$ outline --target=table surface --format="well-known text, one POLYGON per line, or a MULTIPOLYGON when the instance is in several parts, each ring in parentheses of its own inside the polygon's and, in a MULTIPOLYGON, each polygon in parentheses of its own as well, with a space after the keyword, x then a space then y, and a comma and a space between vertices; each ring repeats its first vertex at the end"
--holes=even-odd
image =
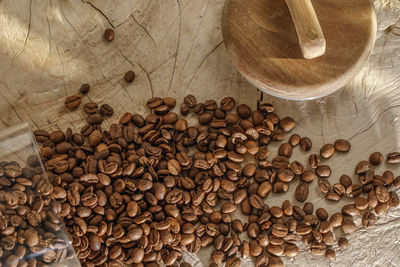
MULTIPOLYGON (((70 127, 78 131, 85 121, 83 111, 67 111, 63 105, 65 96, 77 93, 81 83, 89 83, 91 87, 90 93, 83 98, 84 102, 93 101, 112 104, 117 115, 105 121, 106 126, 126 111, 144 113, 148 110, 143 104, 149 97, 171 95, 181 101, 186 94, 192 93, 201 101, 231 96, 256 108, 257 90, 243 79, 232 65, 222 40, 221 27, 222 0, 152 0, 146 1, 86 0, 16 0, 12 1, 0 1, 0 114, 0 129, 26 121, 30 122, 34 128, 59 129, 70 127), (102 39, 105 28, 114 28, 116 35, 114 41, 106 42, 102 39), (136 74, 136 80, 131 84, 124 83, 123 74, 132 69, 136 74)), ((328 162, 334 171, 330 183, 336 183, 342 173, 352 174, 355 164, 376 150, 385 153, 397 150, 400 145, 400 139, 397 133, 400 128, 400 21, 400 0, 374 0, 378 21, 378 30, 376 44, 367 64, 352 82, 334 94, 317 100, 297 102, 279 99, 265 95, 263 100, 273 103, 281 116, 291 116, 298 122, 295 131, 303 136, 310 136, 314 143, 313 151, 318 151, 321 144, 331 142, 340 137, 349 139, 353 146, 348 155, 336 155, 328 162)), ((313 260, 312 265, 325 266, 400 266, 400 225, 400 211, 396 210, 378 221, 378 226, 366 231, 360 230, 350 237, 351 249, 343 252, 337 251, 337 259, 329 264, 326 260, 302 253, 294 260, 285 260, 288 266, 301 266, 313 260)), ((343 204, 333 205, 321 198, 314 182, 310 195, 316 207, 324 207, 331 211, 338 211, 343 204)), ((196 266, 206 265, 209 258, 209 252, 200 252, 200 262, 196 255, 192 260, 196 266)), ((272 195, 266 201, 268 205, 279 205, 285 197, 272 195)), ((294 157, 306 158, 303 153, 296 151, 294 157)), ((395 176, 399 175, 399 168, 394 168, 395 176)), ((294 191, 294 184, 286 198, 294 191)))

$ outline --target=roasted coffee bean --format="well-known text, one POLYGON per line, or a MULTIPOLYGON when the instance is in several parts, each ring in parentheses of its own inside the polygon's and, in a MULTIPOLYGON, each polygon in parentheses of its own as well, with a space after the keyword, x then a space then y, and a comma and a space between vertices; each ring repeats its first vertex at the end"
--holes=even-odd
POLYGON ((356 226, 352 218, 351 217, 349 218, 344 218, 343 222, 341 227, 344 233, 346 234, 350 234, 354 233, 357 227, 356 226))
POLYGON ((325 253, 325 258, 331 261, 335 259, 336 258, 336 254, 334 250, 332 249, 327 249, 325 253))
POLYGON ((338 243, 338 247, 343 250, 347 249, 349 247, 349 243, 347 239, 345 237, 341 237, 340 239, 339 237, 338 243))
POLYGON ((295 122, 292 118, 288 117, 284 117, 286 118, 281 119, 279 123, 281 129, 282 129, 286 132, 290 132, 295 126, 295 122))
POLYGON ((366 198, 362 197, 357 197, 355 200, 355 207, 359 210, 361 211, 367 209, 369 204, 368 200, 366 198))
POLYGON ((284 249, 284 255, 288 257, 296 257, 299 253, 299 248, 295 245, 286 245, 284 249))
POLYGON ((368 211, 365 212, 362 217, 362 225, 365 229, 366 228, 370 227, 376 224, 376 218, 375 214, 368 210, 368 211))
POLYGON ((311 245, 310 249, 312 254, 317 255, 324 255, 326 251, 326 246, 325 244, 320 242, 314 241, 311 245))
POLYGON ((237 106, 237 114, 243 119, 248 119, 251 115, 252 114, 251 110, 249 106, 245 104, 241 104, 237 106))
POLYGON ((308 183, 312 182, 316 177, 315 173, 313 173, 315 172, 311 170, 308 170, 304 171, 301 175, 301 180, 308 183))
POLYGON ((335 151, 335 146, 331 144, 326 144, 322 146, 320 150, 320 156, 325 159, 331 158, 335 151))
POLYGON ((370 163, 367 161, 361 161, 356 165, 355 169, 355 173, 359 175, 366 172, 370 169, 370 163))
POLYGON ((255 257, 259 256, 262 252, 262 247, 257 240, 251 240, 249 243, 249 252, 251 256, 255 257))
POLYGON ((308 161, 309 161, 310 168, 315 169, 319 166, 320 166, 320 156, 316 154, 311 154, 309 157, 308 161))
POLYGON ((300 141, 300 147, 303 151, 307 151, 311 150, 312 146, 312 144, 311 140, 307 137, 302 137, 300 141))
POLYGON ((326 194, 325 198, 330 201, 339 201, 341 197, 341 195, 340 195, 335 192, 330 192, 326 194))
POLYGON ((267 252, 271 254, 271 255, 278 256, 282 256, 284 252, 284 248, 280 245, 275 245, 269 244, 266 248, 267 252))
POLYGON ((285 200, 282 204, 282 208, 283 212, 286 216, 291 216, 293 213, 293 207, 289 200, 285 200))
POLYGON ((97 103, 91 102, 84 104, 84 111, 89 114, 92 114, 97 112, 98 111, 98 107, 97 103))
POLYGON ((352 186, 352 181, 350 177, 347 175, 342 175, 340 178, 340 184, 341 184, 346 188, 350 186, 351 184, 352 186))
POLYGON ((313 214, 313 210, 314 208, 313 203, 310 202, 306 202, 303 207, 303 209, 306 215, 307 214, 309 215, 313 214))
POLYGON ((114 39, 115 35, 115 33, 113 29, 109 28, 105 30, 103 36, 106 41, 112 41, 114 39))
POLYGON ((379 152, 375 152, 371 154, 369 158, 369 161, 371 164, 376 166, 381 164, 383 160, 383 155, 379 152))
POLYGON ((100 109, 100 113, 104 116, 112 116, 114 112, 113 108, 109 105, 108 104, 105 104, 101 105, 100 109))
POLYGON ((303 166, 300 162, 296 161, 295 161, 291 163, 290 163, 289 167, 292 172, 297 175, 302 175, 305 171, 303 166))
POLYGON ((86 83, 84 84, 82 84, 81 88, 80 86, 79 92, 83 94, 87 94, 88 93, 90 89, 90 85, 86 83))
POLYGON ((134 81, 136 75, 135 74, 133 71, 127 71, 124 75, 124 80, 128 83, 130 83, 134 81))
POLYGON ((251 206, 255 208, 256 209, 262 209, 265 205, 263 199, 259 196, 255 194, 252 194, 249 199, 251 206))
POLYGON ((77 95, 72 95, 67 97, 64 102, 66 107, 69 109, 74 109, 78 107, 80 105, 81 101, 81 97, 77 95))
POLYGON ((342 212, 345 215, 353 216, 361 214, 360 213, 360 211, 356 208, 354 204, 348 204, 344 206, 343 205, 342 212))
POLYGON ((278 150, 278 155, 288 157, 286 158, 290 158, 292 154, 292 147, 291 145, 287 143, 282 143, 284 144, 281 144, 278 150))
POLYGON ((379 202, 383 203, 388 201, 390 196, 389 197, 389 193, 386 187, 382 186, 377 186, 375 189, 375 193, 377 198, 379 202))
POLYGON ((304 202, 308 197, 309 192, 308 185, 308 184, 304 182, 300 182, 296 188, 295 192, 295 196, 296 200, 300 202, 304 202))
POLYGON ((293 147, 295 147, 300 144, 301 137, 297 134, 293 134, 289 139, 289 144, 293 147))
POLYGON ((269 258, 269 262, 268 266, 271 267, 284 267, 284 265, 280 257, 278 257, 273 256, 269 258))
POLYGON ((350 142, 346 140, 342 139, 339 139, 335 141, 334 144, 335 149, 340 152, 348 152, 350 150, 351 146, 350 142))
POLYGON ((321 178, 328 178, 331 174, 331 170, 329 166, 325 165, 321 165, 316 168, 315 173, 321 178))
POLYGON ((186 95, 188 96, 184 97, 184 104, 185 104, 190 108, 194 108, 196 106, 197 102, 196 98, 194 97, 196 96, 190 95, 186 95))

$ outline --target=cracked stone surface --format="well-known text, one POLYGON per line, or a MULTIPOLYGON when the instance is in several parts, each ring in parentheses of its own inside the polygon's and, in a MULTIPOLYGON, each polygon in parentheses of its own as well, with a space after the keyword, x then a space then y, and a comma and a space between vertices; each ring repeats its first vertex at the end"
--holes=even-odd
MULTIPOLYGON (((78 131, 84 125, 85 117, 82 110, 72 111, 65 110, 63 103, 65 96, 77 93, 81 83, 89 83, 91 87, 90 93, 83 98, 83 103, 90 101, 112 104, 116 116, 105 121, 105 127, 126 111, 144 113, 148 109, 143 105, 150 96, 175 96, 180 102, 186 94, 193 93, 201 102, 211 98, 220 99, 228 94, 256 108, 257 90, 244 80, 232 65, 223 45, 220 25, 223 0, 141 0, 118 1, 114 0, 16 0, 0 2, 0 129, 26 121, 30 122, 34 128, 44 128, 50 130, 72 128, 78 131), (105 28, 113 28, 116 33, 114 41, 106 42, 102 39, 105 28), (128 84, 123 80, 123 74, 132 69, 136 74, 135 82, 128 84)), ((273 103, 281 116, 291 115, 297 122, 296 132, 313 140, 313 152, 319 151, 319 147, 324 143, 332 143, 337 137, 351 139, 352 149, 348 155, 335 155, 328 163, 334 171, 330 179, 332 184, 338 181, 340 175, 346 173, 352 175, 354 166, 359 160, 367 158, 371 152, 380 151, 385 154, 399 149, 400 143, 398 132, 400 128, 400 0, 374 0, 378 21, 378 33, 375 47, 366 65, 351 83, 332 95, 316 100, 300 102, 283 100, 264 95, 264 100, 273 103)), ((284 260, 288 266, 400 266, 400 208, 379 220, 377 226, 366 231, 361 229, 350 237, 351 249, 346 251, 337 251, 337 259, 332 263, 304 252, 293 260, 284 260)), ((310 199, 314 202, 315 208, 324 207, 331 212, 337 212, 345 201, 334 205, 322 199, 315 182, 310 189, 310 199)), ((196 266, 208 266, 210 250, 205 250, 196 255, 184 255, 196 266)), ((270 206, 279 205, 294 192, 295 185, 291 185, 290 192, 283 196, 271 196, 265 201, 270 206)), ((296 150, 293 157, 305 163, 306 155, 296 150)), ((395 175, 399 175, 399 168, 393 168, 395 175)), ((382 166, 377 172, 383 171, 386 166, 382 166)))

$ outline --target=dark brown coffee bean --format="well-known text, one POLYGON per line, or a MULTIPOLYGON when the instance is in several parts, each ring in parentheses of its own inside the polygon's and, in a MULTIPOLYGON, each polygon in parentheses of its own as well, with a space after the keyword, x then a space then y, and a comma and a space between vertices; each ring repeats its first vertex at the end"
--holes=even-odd
POLYGON ((325 253, 325 258, 331 261, 335 259, 336 258, 336 254, 334 250, 332 249, 327 249, 325 253))
POLYGON ((113 108, 109 105, 108 104, 105 104, 101 105, 100 109, 100 113, 104 116, 112 116, 114 112, 113 108))
POLYGON ((262 248, 260 244, 259 244, 257 240, 251 240, 249 244, 249 254, 253 256, 254 257, 255 257, 259 256, 262 252, 262 248))
POLYGON ((181 106, 180 111, 181 115, 185 116, 189 114, 190 110, 190 109, 187 105, 183 103, 181 106))
POLYGON ((306 202, 303 207, 303 209, 306 215, 307 214, 309 215, 313 214, 314 205, 310 202, 306 202))
POLYGON ((330 192, 326 194, 325 198, 330 201, 339 201, 341 197, 341 195, 340 195, 335 192, 330 192))
POLYGON ((282 143, 284 144, 281 144, 278 150, 278 155, 288 157, 286 158, 290 158, 292 154, 292 147, 291 145, 287 143, 282 143))
POLYGON ((340 184, 341 184, 346 188, 350 186, 351 184, 352 186, 352 181, 350 177, 347 175, 342 175, 340 178, 340 184))
POLYGON ((293 134, 289 139, 289 144, 293 147, 295 147, 300 144, 301 137, 299 137, 301 136, 297 134, 293 134))
POLYGON ((400 163, 400 153, 398 152, 392 152, 388 154, 386 158, 386 162, 390 164, 396 164, 400 163))
POLYGON ((228 267, 239 267, 241 266, 241 262, 239 258, 237 257, 231 257, 227 259, 226 264, 225 266, 228 267))
POLYGON ((134 81, 135 77, 135 73, 132 71, 127 71, 124 76, 124 80, 128 83, 130 83, 134 81))
POLYGON ((311 154, 309 157, 308 161, 309 161, 310 168, 315 169, 319 166, 320 166, 320 156, 316 154, 311 154))
POLYGON ((93 125, 102 123, 103 119, 103 116, 100 114, 90 114, 87 118, 87 120, 88 124, 93 125))
POLYGON ((251 206, 255 208, 256 209, 262 209, 265 205, 263 199, 259 196, 255 194, 252 194, 249 199, 251 206))
POLYGON ((316 211, 316 214, 319 220, 324 221, 326 221, 327 220, 329 215, 328 216, 328 212, 324 209, 322 208, 318 208, 316 211))
POLYGON ((343 205, 342 212, 344 215, 355 216, 360 214, 360 211, 357 209, 356 208, 354 204, 348 204, 344 206, 343 205))
POLYGON ((311 150, 312 146, 312 144, 311 140, 307 137, 302 137, 300 141, 300 146, 303 151, 307 151, 311 150))
POLYGON ((356 208, 361 211, 367 209, 369 204, 368 200, 366 198, 362 197, 358 197, 355 199, 355 203, 354 203, 356 208))
POLYGON ((295 196, 296 200, 300 202, 304 202, 308 197, 309 192, 308 185, 308 184, 304 182, 300 182, 296 188, 295 192, 295 196))
POLYGON ((328 180, 327 179, 323 179, 322 178, 318 179, 318 186, 321 192, 326 194, 331 190, 331 186, 328 180))
POLYGON ((107 41, 112 41, 114 39, 115 35, 115 33, 113 29, 109 28, 107 29, 106 29, 103 35, 104 39, 107 41))
POLYGON ((98 111, 98 107, 97 103, 91 102, 84 104, 84 111, 89 114, 96 113, 98 111))
POLYGON ((282 208, 283 212, 286 216, 291 216, 293 213, 293 207, 289 200, 285 200, 282 204, 282 208))
POLYGON ((311 245, 310 249, 312 254, 317 255, 324 255, 326 251, 326 246, 325 244, 320 242, 314 241, 311 245))
POLYGON ((379 202, 383 203, 388 201, 390 196, 389 197, 389 193, 386 187, 382 186, 377 186, 375 189, 375 193, 377 198, 379 202))
POLYGON ((292 172, 297 175, 302 175, 304 172, 304 167, 300 162, 296 161, 290 163, 289 167, 292 172))
POLYGON ((383 160, 383 155, 379 152, 375 152, 371 154, 369 158, 369 161, 371 164, 376 166, 381 164, 383 160))
POLYGON ((186 95, 188 96, 184 97, 184 104, 188 106, 190 108, 194 108, 196 106, 197 102, 196 98, 194 97, 196 96, 190 95, 186 95))
POLYGON ((331 170, 329 166, 325 165, 321 165, 316 168, 315 173, 321 178, 328 178, 331 174, 331 170))
POLYGON ((366 228, 370 227, 376 224, 376 215, 370 211, 369 210, 365 212, 362 217, 362 225, 365 229, 366 228))
POLYGON ((282 129, 286 132, 290 132, 295 126, 295 122, 292 118, 288 117, 284 117, 286 118, 281 119, 279 123, 281 129, 282 129))
POLYGON ((213 114, 207 112, 203 113, 203 114, 199 116, 198 120, 201 125, 205 125, 209 123, 210 123, 213 118, 213 114))
POLYGON ((304 171, 301 175, 301 180, 308 183, 313 181, 316 177, 315 173, 313 173, 315 172, 311 170, 308 170, 304 171))
POLYGON ((325 159, 331 158, 335 151, 335 149, 334 145, 330 144, 326 144, 322 146, 320 150, 320 156, 325 159))
POLYGON ((370 168, 370 164, 369 162, 364 160, 365 161, 361 161, 356 165, 355 169, 355 173, 359 175, 360 174, 367 172, 370 168))
POLYGON ((295 245, 286 245, 284 249, 284 255, 288 257, 296 257, 299 253, 299 248, 295 245))
POLYGON ((279 237, 283 237, 287 235, 288 233, 288 228, 283 224, 281 224, 277 223, 279 224, 274 224, 272 225, 272 229, 271 233, 275 236, 279 237))
POLYGON ((347 249, 349 247, 349 243, 347 239, 345 237, 341 237, 340 239, 339 237, 338 243, 338 247, 343 250, 347 249))
POLYGON ((252 114, 251 110, 249 106, 245 104, 241 104, 237 106, 237 114, 243 119, 248 119, 251 115, 252 114))
POLYGON ((90 85, 86 83, 84 84, 82 84, 81 88, 80 86, 79 92, 83 94, 87 94, 88 93, 90 89, 90 85))
POLYGON ((278 179, 282 181, 283 182, 291 182, 294 178, 294 173, 289 169, 279 169, 277 175, 278 179))
POLYGON ((277 218, 281 218, 283 216, 283 212, 282 208, 281 208, 277 206, 274 206, 270 208, 270 213, 273 217, 277 218))
POLYGON ((335 149, 340 152, 348 152, 350 150, 351 146, 350 142, 346 140, 342 139, 339 139, 335 141, 334 144, 335 149))
POLYGON ((81 101, 81 97, 77 95, 72 95, 67 97, 64 102, 66 107, 69 109, 74 109, 78 107, 80 105, 81 101))
POLYGON ((277 257, 273 256, 269 258, 269 262, 268 266, 271 267, 284 267, 284 265, 280 257, 277 257))
POLYGON ((235 100, 231 97, 226 97, 222 99, 220 103, 220 108, 225 111, 229 111, 233 109, 234 108, 236 104, 235 100))
POLYGON ((186 130, 188 128, 188 124, 186 120, 184 119, 179 119, 175 124, 175 129, 178 131, 182 131, 182 132, 186 130))

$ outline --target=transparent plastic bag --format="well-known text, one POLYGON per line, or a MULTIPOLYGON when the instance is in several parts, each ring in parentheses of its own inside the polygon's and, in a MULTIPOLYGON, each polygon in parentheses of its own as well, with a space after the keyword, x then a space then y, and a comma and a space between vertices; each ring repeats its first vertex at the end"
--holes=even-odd
POLYGON ((69 238, 62 221, 57 214, 61 208, 61 204, 51 198, 53 187, 49 182, 39 154, 39 150, 29 125, 25 123, 0 131, 0 266, 14 267, 21 266, 81 266, 76 256, 69 238))

